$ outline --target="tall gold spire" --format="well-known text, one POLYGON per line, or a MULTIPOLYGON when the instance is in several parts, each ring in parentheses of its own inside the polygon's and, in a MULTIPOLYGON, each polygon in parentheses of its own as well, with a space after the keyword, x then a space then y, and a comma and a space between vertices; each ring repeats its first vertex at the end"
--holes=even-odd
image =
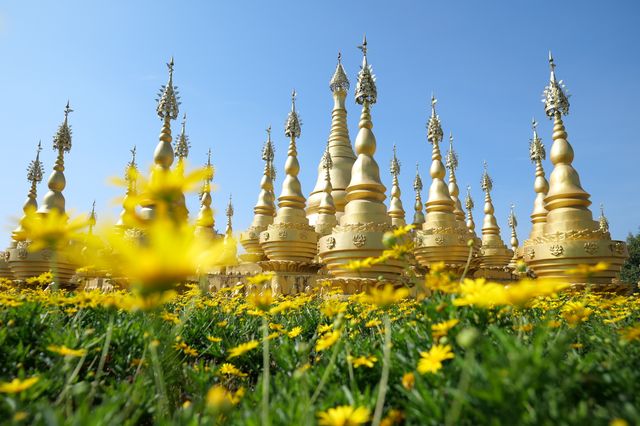
POLYGON ((443 212, 444 213, 453 213, 454 207, 454 203, 451 197, 447 186, 444 181, 445 175, 445 168, 442 162, 442 158, 439 146, 443 136, 443 132, 441 126, 439 117, 436 112, 436 107, 437 99, 432 94, 431 103, 431 115, 427 124, 427 139, 432 145, 432 162, 430 170, 432 181, 429 191, 429 196, 426 204, 427 222, 430 214, 443 212))
POLYGON ((37 147, 37 150, 35 160, 31 161, 27 169, 27 179, 30 183, 30 189, 26 200, 23 206, 23 210, 24 214, 20 221, 18 227, 12 232, 12 239, 15 241, 25 241, 26 237, 25 232, 23 227, 23 223, 27 216, 37 210, 37 185, 42 181, 44 172, 42 163, 40 160, 40 153, 42 149, 40 141, 37 147))
POLYGON ((63 214, 65 213, 65 199, 62 193, 66 185, 66 180, 64 174, 64 152, 70 152, 72 145, 72 134, 70 126, 68 124, 68 115, 73 111, 70 106, 68 101, 64 111, 64 120, 53 139, 53 147, 58 153, 54 167, 54 170, 50 176, 48 183, 49 190, 44 197, 42 205, 38 211, 40 213, 47 213, 54 209, 63 214))
POLYGON ((485 160, 484 168, 481 180, 481 189, 485 192, 484 215, 482 230, 482 242, 480 266, 486 271, 493 269, 498 269, 506 267, 514 253, 507 248, 501 238, 500 231, 496 218, 494 214, 495 211, 491 197, 491 192, 493 188, 493 182, 487 171, 487 164, 485 160))
POLYGON ((275 200, 273 182, 275 171, 273 164, 275 152, 271 138, 271 125, 266 129, 267 139, 263 146, 262 155, 265 165, 260 187, 260 191, 257 202, 254 208, 254 217, 251 225, 245 232, 241 233, 240 240, 247 253, 242 258, 250 262, 256 262, 264 259, 264 252, 260 245, 259 240, 260 233, 266 230, 268 226, 273 223, 276 210, 274 202, 275 200))
POLYGON ((404 261, 393 260, 356 271, 346 267, 349 262, 380 256, 385 248, 382 242, 383 234, 392 229, 391 221, 384 203, 386 187, 381 183, 379 167, 374 157, 377 148, 371 118, 370 107, 377 102, 377 90, 373 73, 367 57, 368 49, 366 37, 358 48, 364 53, 355 92, 355 101, 362 106, 358 132, 355 142, 356 159, 351 170, 351 178, 348 186, 344 214, 331 234, 321 238, 318 245, 320 257, 335 281, 348 293, 364 290, 368 285, 378 285, 377 277, 382 276, 390 280, 397 280, 402 272, 404 261))
POLYGON ((604 205, 600 203, 600 209, 599 226, 599 230, 604 233, 609 233, 609 223, 604 213, 604 205))
POLYGON ((467 193, 465 199, 465 205, 467 212, 467 219, 466 224, 469 231, 475 235, 475 223, 473 217, 473 208, 475 207, 474 202, 471 195, 471 188, 468 184, 467 189, 467 193))
POLYGON ((550 80, 543 93, 543 99, 546 115, 554 122, 550 157, 553 167, 549 180, 549 186, 544 202, 547 212, 542 234, 526 242, 524 250, 524 259, 537 276, 557 278, 578 284, 587 282, 606 285, 611 284, 617 277, 628 253, 625 243, 621 241, 612 241, 609 232, 594 220, 590 208, 590 196, 581 186, 579 175, 572 165, 574 157, 574 151, 569 141, 562 117, 568 114, 570 105, 563 82, 557 80, 555 71, 556 65, 550 52, 549 54, 550 80), (594 265, 599 262, 607 263, 608 267, 594 274, 584 275, 566 273, 580 265, 594 265))
POLYGON ((95 210, 96 201, 94 200, 92 204, 92 208, 88 218, 88 223, 87 221, 88 227, 88 234, 91 235, 93 234, 93 230, 97 222, 97 216, 95 210))
POLYGON ((223 248, 222 257, 219 263, 224 266, 232 266, 237 264, 237 245, 236 240, 233 235, 232 220, 234 212, 232 201, 232 196, 230 193, 228 203, 225 212, 226 218, 227 216, 226 226, 222 249, 223 248))
POLYGON ((544 227, 547 220, 547 210, 545 206, 545 198, 549 189, 549 184, 546 179, 543 167, 542 162, 546 157, 546 152, 543 144, 537 133, 537 123, 535 119, 532 119, 532 124, 533 136, 530 143, 529 149, 531 161, 536 165, 534 188, 536 195, 534 203, 534 208, 531 216, 532 227, 529 239, 532 240, 543 235, 544 231, 544 227))
MULTIPOLYGON (((341 54, 339 53, 335 72, 330 82, 329 87, 332 93, 334 103, 332 114, 331 130, 328 139, 328 144, 333 166, 331 170, 332 195, 336 208, 336 215, 338 219, 343 215, 345 203, 346 190, 351 178, 351 170, 356 157, 350 142, 347 124, 347 113, 345 102, 350 84, 341 62, 341 54)), ((325 182, 325 171, 322 159, 318 166, 318 174, 316 184, 308 199, 307 215, 311 224, 315 224, 321 199, 323 197, 325 182)))
MULTIPOLYGON (((151 179, 154 179, 154 175, 158 173, 168 173, 174 161, 174 151, 171 143, 172 141, 171 120, 175 120, 178 116, 180 103, 177 89, 173 84, 174 61, 172 56, 167 66, 169 75, 167 84, 161 87, 158 95, 156 111, 158 116, 162 121, 162 126, 159 141, 154 151, 154 165, 151 174, 151 179)), ((143 201, 141 212, 143 218, 148 220, 153 218, 155 207, 152 200, 143 201)), ((186 219, 185 209, 180 205, 182 200, 179 196, 178 205, 177 219, 186 219)))
POLYGON ((510 210, 508 218, 508 226, 510 227, 511 231, 510 245, 513 252, 513 256, 509 264, 510 269, 515 269, 517 265, 518 257, 518 250, 519 242, 517 237, 517 233, 516 229, 518 225, 514 210, 515 207, 512 203, 510 210))
POLYGON ((413 184, 413 188, 415 192, 415 202, 414 209, 415 211, 413 221, 413 225, 420 228, 426 219, 422 210, 422 201, 421 192, 423 188, 423 183, 419 173, 419 165, 420 164, 416 163, 416 175, 413 184))
POLYGON ((291 96, 291 110, 288 115, 284 130, 285 136, 290 138, 287 158, 285 164, 285 175, 282 185, 282 190, 278 200, 278 209, 272 224, 268 225, 267 230, 260 233, 260 243, 264 252, 270 261, 299 262, 303 263, 312 261, 316 254, 317 235, 314 228, 310 226, 305 211, 306 200, 303 194, 298 176, 300 170, 300 166, 297 156, 296 138, 300 137, 301 133, 300 121, 296 107, 296 100, 297 94, 294 89, 291 96))
POLYGON ((125 195, 122 204, 123 208, 116 226, 122 228, 132 228, 135 224, 136 214, 135 210, 136 206, 134 199, 137 192, 136 182, 137 178, 136 149, 136 145, 130 150, 131 156, 131 160, 127 165, 125 171, 125 180, 127 187, 125 195))
POLYGON ((229 195, 229 199, 225 213, 227 219, 225 231, 225 238, 228 237, 232 236, 233 231, 232 226, 232 218, 234 214, 234 208, 232 202, 232 196, 231 194, 229 195))
POLYGON ((406 225, 405 216, 405 211, 404 211, 401 199, 401 191, 399 185, 398 178, 400 171, 401 164, 397 158, 397 151, 395 143, 393 146, 393 156, 390 165, 390 172, 393 178, 392 183, 390 203, 388 213, 394 226, 401 227, 406 225))
POLYGON ((210 239, 215 237, 215 233, 214 229, 215 221, 211 205, 212 201, 211 194, 211 184, 214 174, 214 169, 211 162, 211 149, 208 149, 207 162, 205 165, 206 175, 204 179, 200 200, 200 210, 196 222, 196 235, 203 235, 210 239))
POLYGON ((187 117, 185 112, 183 118, 181 125, 181 132, 176 142, 175 147, 175 154, 178 158, 178 161, 184 161, 188 156, 190 147, 190 143, 188 135, 186 133, 186 121, 187 117))
POLYGON ((459 190, 456 179, 455 173, 458 167, 458 157, 453 147, 453 138, 452 133, 450 133, 449 140, 449 149, 446 156, 446 167, 449 171, 449 180, 448 187, 450 195, 454 203, 454 213, 458 221, 464 224, 465 216, 459 197, 459 190))
POLYGON ((315 226, 316 232, 320 235, 326 235, 330 234, 333 228, 337 224, 336 215, 336 210, 332 194, 331 171, 333 167, 333 163, 328 143, 322 159, 325 173, 325 185, 319 205, 317 218, 315 226))

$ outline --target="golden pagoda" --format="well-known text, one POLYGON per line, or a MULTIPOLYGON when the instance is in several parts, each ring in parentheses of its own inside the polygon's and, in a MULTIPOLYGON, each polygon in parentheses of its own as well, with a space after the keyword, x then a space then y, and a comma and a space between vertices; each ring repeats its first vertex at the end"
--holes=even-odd
MULTIPOLYGON (((176 170, 183 178, 186 165, 186 160, 188 156, 190 147, 190 142, 187 134, 186 133, 186 122, 187 116, 184 112, 181 127, 181 132, 175 144, 174 152, 177 159, 176 170)), ((177 216, 186 220, 188 217, 189 212, 186 206, 186 200, 183 192, 176 195, 175 207, 177 216)))
POLYGON ((122 202, 122 210, 117 221, 116 226, 123 231, 134 228, 136 224, 136 203, 135 198, 137 194, 136 180, 138 171, 136 161, 136 145, 130 150, 131 154, 131 160, 127 165, 125 171, 126 192, 122 202))
POLYGON ((507 270, 507 266, 514 254, 512 250, 508 249, 502 240, 499 227, 494 213, 495 211, 491 197, 491 192, 493 188, 493 182, 487 171, 487 163, 484 161, 484 168, 481 180, 481 187, 485 193, 484 212, 484 216, 482 230, 482 245, 480 251, 480 268, 476 273, 477 277, 506 280, 511 279, 511 275, 507 270))
MULTIPOLYGON (((53 253, 51 248, 47 248, 34 252, 29 251, 28 247, 30 243, 22 230, 22 225, 13 235, 15 244, 9 250, 8 263, 14 277, 19 280, 24 280, 48 272, 54 268, 57 282, 51 284, 55 286, 65 286, 69 285, 76 269, 68 255, 63 252, 53 253), (52 265, 52 260, 55 255, 55 265, 52 265)), ((66 179, 64 175, 64 154, 70 152, 72 145, 72 133, 67 118, 72 111, 68 101, 64 111, 64 120, 53 139, 53 147, 57 152, 57 156, 53 171, 48 180, 49 191, 45 194, 41 207, 37 210, 38 214, 47 215, 54 211, 58 214, 65 214, 66 202, 62 192, 66 186, 66 179)), ((25 214, 32 213, 37 206, 35 202, 35 186, 41 177, 41 164, 37 155, 35 162, 29 167, 29 180, 33 183, 27 202, 24 207, 25 214)))
POLYGON ((235 266, 238 263, 237 258, 237 243, 233 235, 232 219, 234 212, 234 208, 232 202, 232 197, 230 194, 228 203, 225 212, 227 219, 223 242, 221 259, 218 263, 225 267, 235 266))
POLYGON ((543 93, 546 115, 554 121, 550 157, 554 167, 549 178, 549 189, 544 200, 547 213, 542 235, 530 239, 524 250, 524 260, 538 277, 558 278, 577 283, 611 284, 618 276, 623 263, 628 256, 625 242, 612 240, 608 230, 595 221, 589 208, 590 196, 581 186, 578 173, 572 166, 574 151, 568 140, 562 116, 569 113, 569 102, 563 83, 556 80, 554 59, 549 52, 550 80, 543 93), (568 272, 580 265, 594 265, 599 262, 605 262, 608 267, 589 276, 572 274, 568 272))
POLYGON ((465 223, 465 214, 462 208, 461 202, 459 198, 459 189, 458 187, 455 173, 458 167, 458 157, 453 147, 453 136, 450 132, 449 141, 449 149, 446 155, 446 167, 449 173, 448 189, 451 197, 454 203, 454 213, 456 220, 463 224, 465 223))
MULTIPOLYGON (((332 167, 330 173, 333 200, 336 208, 336 216, 338 220, 343 214, 346 202, 346 190, 351 178, 351 171, 356 158, 349 137, 347 122, 347 111, 345 105, 345 101, 349 87, 349 82, 341 62, 341 54, 339 53, 335 72, 330 82, 329 87, 333 95, 334 105, 332 112, 331 130, 328 139, 329 152, 332 159, 332 167)), ((325 185, 325 168, 321 159, 318 169, 318 176, 316 184, 308 199, 307 215, 311 225, 315 225, 325 185)))
POLYGON ((518 225, 514 210, 514 206, 512 203, 510 210, 508 218, 508 226, 510 227, 511 233, 510 243, 513 254, 508 266, 511 271, 516 271, 518 262, 522 260, 522 251, 519 246, 519 242, 517 237, 517 233, 516 229, 518 225))
POLYGON ((267 140, 263 146, 262 155, 265 165, 260 187, 261 187, 257 202, 254 208, 254 215, 252 223, 250 227, 240 235, 240 241, 247 253, 241 255, 241 259, 247 262, 256 262, 267 259, 260 244, 260 233, 266 230, 269 225, 273 223, 276 210, 274 202, 275 199, 273 187, 273 180, 275 176, 275 169, 273 165, 274 155, 275 151, 271 139, 271 126, 266 130, 267 134, 267 140))
POLYGON ((401 199, 401 191, 399 185, 398 178, 400 171, 400 163, 397 158, 397 151, 395 143, 393 149, 393 155, 390 166, 390 172, 393 177, 390 202, 388 214, 391 218, 392 225, 398 227, 402 227, 406 225, 405 216, 405 211, 404 211, 401 199))
POLYGON ((206 177, 205 175, 200 198, 200 209, 196 221, 196 225, 195 234, 200 237, 210 240, 214 240, 217 236, 215 230, 215 221, 213 211, 211 207, 212 202, 211 191, 211 184, 214 174, 214 170, 211 161, 211 149, 208 149, 207 162, 205 165, 206 177))
POLYGON ((413 184, 413 188, 415 192, 415 198, 413 224, 417 229, 421 229, 422 225, 425 221, 425 217, 422 208, 422 199, 421 192, 423 188, 423 183, 419 173, 419 165, 420 164, 416 163, 416 175, 413 184))
POLYGON ((450 194, 448 186, 444 181, 445 175, 445 170, 439 146, 443 136, 439 117, 436 112, 436 98, 432 95, 431 102, 431 115, 427 124, 427 139, 432 145, 432 162, 430 170, 432 181, 426 206, 426 218, 421 230, 416 231, 415 242, 415 257, 423 267, 428 268, 431 263, 444 261, 447 268, 459 273, 464 270, 469 256, 469 248, 466 242, 473 237, 462 220, 460 222, 455 213, 455 203, 450 194))
POLYGON ((336 214, 336 209, 332 193, 331 171, 333 167, 333 163, 328 144, 323 156, 323 166, 325 173, 325 185, 317 212, 315 227, 316 232, 321 236, 328 235, 332 232, 333 228, 337 223, 336 214))
MULTIPOLYGON (((169 77, 166 85, 161 86, 157 101, 156 113, 163 123, 159 137, 159 141, 154 151, 153 159, 154 163, 150 177, 151 180, 163 178, 163 174, 169 173, 170 168, 174 161, 174 151, 172 145, 171 120, 175 120, 178 116, 180 103, 178 93, 173 84, 174 61, 172 57, 167 65, 169 77)), ((150 220, 154 218, 156 206, 152 200, 144 200, 141 207, 140 216, 145 220, 150 220)), ((181 208, 182 194, 177 194, 174 205, 170 207, 174 210, 169 212, 178 221, 186 220, 185 209, 181 208)))
POLYGON ((317 252, 317 234, 314 227, 310 226, 305 211, 306 200, 303 194, 298 176, 300 166, 297 157, 296 139, 301 135, 300 121, 295 106, 296 94, 295 89, 292 94, 292 105, 285 127, 285 136, 290 138, 287 158, 285 164, 285 175, 282 186, 282 190, 278 200, 278 209, 273 222, 260 235, 260 244, 269 261, 258 262, 263 270, 274 272, 272 284, 272 290, 276 293, 288 294, 302 291, 311 284, 310 275, 314 274, 322 266, 313 262, 317 252), (295 275, 301 278, 296 279, 295 275))
POLYGON ((373 125, 369 108, 377 101, 377 90, 372 69, 367 60, 367 42, 365 37, 360 48, 364 54, 356 88, 355 99, 362 107, 358 133, 355 143, 357 158, 351 170, 351 179, 346 191, 344 214, 331 234, 320 238, 318 246, 320 259, 326 265, 328 272, 332 277, 331 282, 342 287, 344 292, 351 293, 362 291, 371 285, 376 285, 380 283, 379 277, 393 281, 400 279, 405 262, 398 260, 393 260, 357 270, 347 267, 349 262, 380 256, 385 248, 382 241, 384 233, 393 229, 384 201, 386 197, 385 188, 380 179, 379 167, 373 156, 376 150, 376 139, 372 131, 373 125))
MULTIPOLYGON (((544 170, 541 162, 546 158, 546 152, 543 144, 537 133, 537 123, 535 119, 532 119, 532 124, 533 136, 530 142, 529 152, 531 161, 535 164, 535 174, 534 189, 536 196, 532 213, 530 216, 532 225, 529 240, 532 240, 543 235, 547 217, 547 210, 545 206, 545 198, 549 189, 549 184, 546 179, 544 170)), ((529 244, 526 240, 524 245, 529 244)))

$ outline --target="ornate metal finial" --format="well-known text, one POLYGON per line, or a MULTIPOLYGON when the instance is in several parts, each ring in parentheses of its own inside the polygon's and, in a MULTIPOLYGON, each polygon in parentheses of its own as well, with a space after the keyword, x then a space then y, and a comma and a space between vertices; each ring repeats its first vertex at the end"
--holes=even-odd
POLYGON ((469 184, 467 187, 467 193, 465 199, 465 206, 468 211, 470 211, 475 207, 471 194, 471 187, 469 184))
POLYGON ((135 144, 134 146, 130 151, 132 158, 131 156, 131 160, 128 164, 129 169, 130 168, 137 169, 136 158, 136 156, 137 148, 135 144))
POLYGON ((42 149, 40 141, 38 144, 36 157, 29 165, 27 171, 27 180, 33 184, 31 185, 36 185, 42 181, 44 172, 43 165, 39 158, 40 153, 42 149))
POLYGON ((298 138, 301 134, 301 123, 295 108, 295 103, 297 95, 295 88, 292 92, 291 99, 292 104, 290 113, 288 115, 287 120, 285 126, 285 136, 298 138))
POLYGON ((546 153, 544 145, 541 140, 538 136, 537 131, 537 123, 534 117, 532 120, 532 124, 533 136, 530 142, 529 150, 530 156, 531 161, 535 163, 540 162, 546 158, 546 153))
POLYGON ((158 96, 157 101, 158 102, 156 110, 158 115, 161 119, 168 119, 175 120, 179 113, 179 93, 177 89, 173 84, 173 80, 174 62, 172 56, 170 61, 167 65, 169 73, 168 84, 161 86, 158 96))
POLYGON ((488 162, 484 161, 484 169, 483 174, 481 180, 481 186, 483 190, 484 191, 488 193, 492 190, 493 184, 492 180, 488 173, 487 168, 487 163, 488 162))
POLYGON ((188 157, 190 147, 190 143, 188 135, 186 133, 186 120, 187 116, 184 112, 182 124, 181 132, 176 142, 175 147, 175 153, 179 159, 183 160, 188 157))
POLYGON ((604 213, 604 204, 600 203, 600 210, 601 212, 599 220, 599 229, 603 232, 609 232, 609 223, 604 213))
POLYGON ((94 200, 92 204, 92 208, 88 219, 88 233, 91 234, 93 233, 93 229, 97 222, 97 216, 95 210, 96 201, 94 200))
POLYGON ((350 84, 341 62, 341 54, 339 51, 338 56, 338 62, 333 76, 330 82, 329 88, 332 92, 341 91, 348 91, 350 84))
POLYGON ((453 138, 452 133, 450 133, 449 142, 449 148, 448 152, 446 156, 446 167, 451 171, 449 172, 454 172, 458 167, 458 158, 453 148, 453 138))
POLYGON ((419 163, 416 163, 416 175, 413 183, 413 187, 416 192, 422 191, 423 187, 423 183, 420 176, 419 171, 419 163))
POLYGON ((205 180, 207 184, 210 184, 213 179, 213 167, 211 161, 211 156, 212 152, 210 148, 208 149, 207 158, 207 162, 205 165, 205 169, 207 172, 206 177, 205 175, 205 180))
POLYGON ((234 214, 234 208, 232 202, 232 194, 230 194, 228 204, 225 213, 227 217, 227 221, 226 234, 230 234, 232 229, 232 217, 234 214))
POLYGON ((515 206, 514 204, 511 204, 510 212, 508 218, 508 226, 513 230, 511 231, 515 232, 515 230, 518 225, 514 210, 515 206))
POLYGON ((395 177, 397 177, 400 173, 400 168, 401 164, 397 158, 397 148, 395 143, 393 146, 393 156, 390 165, 390 173, 395 177))
POLYGON ((546 86, 543 92, 543 97, 542 101, 545 105, 545 112, 549 118, 553 118, 557 112, 562 115, 567 115, 569 112, 569 106, 570 106, 568 98, 570 97, 562 80, 558 81, 556 80, 555 69, 556 65, 552 56, 551 51, 549 51, 550 79, 548 86, 546 86))
POLYGON ((362 45, 357 47, 363 52, 363 59, 360 71, 359 71, 355 94, 355 99, 358 104, 364 104, 365 102, 371 105, 376 103, 377 99, 377 90, 375 82, 376 79, 371 66, 367 63, 367 44, 366 37, 365 35, 362 45))
POLYGON ((60 151, 69 152, 72 146, 72 132, 70 127, 68 124, 68 117, 69 113, 73 112, 68 101, 64 110, 65 117, 63 123, 59 127, 53 141, 53 149, 60 151))
POLYGON ((333 161, 331 155, 329 151, 329 145, 328 143, 322 157, 322 166, 328 175, 329 171, 333 168, 333 161))
POLYGON ((432 93, 431 100, 431 115, 428 120, 427 125, 427 138, 429 142, 434 143, 439 143, 443 137, 443 133, 439 117, 436 112, 436 107, 437 100, 432 93))

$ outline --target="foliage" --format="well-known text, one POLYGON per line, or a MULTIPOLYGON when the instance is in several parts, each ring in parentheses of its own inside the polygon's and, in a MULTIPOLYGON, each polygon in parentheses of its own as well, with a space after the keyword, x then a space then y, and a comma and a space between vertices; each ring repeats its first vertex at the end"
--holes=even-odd
POLYGON ((629 232, 627 239, 627 246, 629 254, 629 257, 623 266, 621 273, 621 281, 634 284, 640 282, 640 231, 635 236, 629 232))
MULTIPOLYGON (((438 291, 420 300, 400 297, 391 305, 388 288, 384 298, 346 297, 326 288, 293 297, 254 298, 249 303, 239 287, 205 295, 194 289, 180 295, 170 291, 155 301, 128 293, 48 292, 38 289, 5 289, 0 294, 0 417, 24 423, 131 424, 139 423, 180 424, 261 424, 264 376, 260 346, 269 341, 268 417, 272 424, 361 424, 374 420, 382 369, 388 364, 388 382, 380 424, 607 424, 618 417, 632 424, 640 422, 640 327, 640 299, 636 296, 604 296, 591 293, 519 297, 498 306, 482 307, 467 303, 470 299, 462 287, 451 293, 438 291), (384 356, 385 319, 389 318, 390 352, 384 356)), ((473 289, 474 297, 482 303, 481 293, 495 294, 496 289, 477 280, 473 289)), ((530 292, 527 281, 521 291, 530 292)), ((429 280, 435 286, 435 272, 429 280)))

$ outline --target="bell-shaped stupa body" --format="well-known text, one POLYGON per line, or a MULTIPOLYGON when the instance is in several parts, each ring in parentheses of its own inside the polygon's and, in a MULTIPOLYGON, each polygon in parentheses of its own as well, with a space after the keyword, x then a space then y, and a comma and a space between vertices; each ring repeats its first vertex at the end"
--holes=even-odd
POLYGON ((131 151, 132 158, 126 167, 125 172, 126 191, 122 203, 122 209, 115 227, 119 228, 122 231, 135 227, 136 223, 136 206, 135 199, 137 192, 137 179, 138 171, 136 161, 136 146, 134 146, 131 151))
POLYGON ((594 221, 590 208, 590 195, 582 188, 578 173, 572 165, 574 152, 568 138, 562 118, 569 110, 569 102, 562 83, 556 80, 555 67, 551 54, 549 53, 550 71, 550 81, 544 92, 545 111, 548 117, 553 120, 553 141, 549 156, 554 167, 549 177, 549 189, 544 200, 547 213, 542 235, 530 240, 524 250, 524 260, 537 276, 563 279, 573 283, 581 283, 610 284, 618 278, 621 267, 628 255, 626 243, 612 240, 608 229, 603 229, 598 222, 594 221), (569 273, 580 265, 594 265, 600 262, 606 263, 608 267, 589 276, 569 273))
POLYGON ((350 293, 361 291, 368 285, 376 285, 380 276, 387 280, 398 280, 405 264, 402 260, 396 259, 357 270, 347 267, 349 262, 380 256, 385 248, 382 241, 384 233, 393 228, 384 203, 386 189, 380 178, 379 167, 374 157, 376 149, 376 139, 372 130, 373 124, 371 120, 370 108, 377 100, 377 91, 372 70, 367 61, 367 44, 365 39, 360 47, 363 52, 363 63, 359 73, 355 96, 356 102, 362 106, 359 128, 355 143, 357 158, 351 170, 351 179, 347 188, 345 211, 331 234, 319 239, 319 254, 329 273, 345 292, 350 293))
POLYGON ((268 226, 273 223, 276 210, 273 182, 275 175, 275 171, 273 163, 275 152, 271 138, 271 126, 267 130, 267 140, 264 145, 262 151, 262 158, 265 163, 263 174, 261 179, 260 190, 257 202, 254 208, 254 216, 250 227, 240 235, 240 241, 246 252, 240 257, 247 262, 257 262, 267 259, 260 244, 260 234, 267 229, 268 226))
MULTIPOLYGON (((330 83, 330 89, 333 95, 334 105, 332 113, 331 129, 328 140, 328 146, 332 161, 332 166, 330 174, 332 189, 331 193, 335 205, 337 220, 343 215, 346 202, 346 189, 351 179, 351 171, 356 158, 350 141, 347 123, 347 113, 345 101, 349 87, 349 82, 341 62, 339 53, 337 66, 330 83)), ((321 159, 318 169, 318 175, 316 184, 308 199, 307 214, 311 225, 315 225, 325 186, 325 168, 321 159)))
POLYGON ((493 186, 493 182, 487 171, 487 165, 485 161, 483 174, 481 180, 481 187, 485 193, 484 208, 484 214, 482 230, 482 244, 480 254, 480 269, 477 273, 477 276, 483 276, 489 278, 503 278, 507 279, 511 277, 504 274, 507 266, 513 256, 512 250, 508 249, 501 237, 500 232, 500 228, 497 223, 491 193, 493 186))
POLYGON ((337 224, 336 209, 332 193, 331 171, 333 167, 333 161, 329 149, 328 145, 323 156, 323 165, 325 173, 325 183, 324 190, 321 197, 316 221, 315 225, 315 229, 319 236, 329 235, 337 224))
POLYGON ((454 212, 456 204, 452 198, 445 180, 445 167, 443 163, 439 145, 442 139, 443 134, 439 118, 435 110, 436 100, 432 95, 431 105, 432 109, 427 125, 427 139, 432 145, 432 161, 430 169, 430 174, 432 179, 426 204, 426 218, 421 230, 416 231, 415 240, 415 257, 422 266, 428 268, 430 264, 443 261, 450 270, 457 272, 464 270, 469 254, 469 248, 466 242, 473 237, 464 222, 459 220, 454 212))
MULTIPOLYGON (((215 231, 215 220, 213 211, 211 207, 212 202, 211 189, 211 185, 214 175, 214 169, 211 160, 211 149, 208 150, 207 162, 205 165, 206 174, 204 180, 202 190, 200 196, 200 209, 196 221, 195 235, 211 241, 217 238, 218 236, 215 231)), ((229 202, 231 206, 231 200, 229 202)))
MULTIPOLYGON (((296 139, 301 135, 300 121, 295 107, 296 91, 292 95, 292 107, 285 126, 285 136, 290 138, 287 158, 285 164, 285 175, 282 186, 282 190, 278 200, 278 209, 273 223, 268 226, 266 231, 260 233, 260 244, 269 261, 275 261, 311 263, 317 253, 317 235, 314 228, 310 226, 305 211, 306 200, 303 194, 298 176, 300 170, 300 166, 297 156, 296 139)), ((267 268, 274 266, 268 265, 267 268)))

